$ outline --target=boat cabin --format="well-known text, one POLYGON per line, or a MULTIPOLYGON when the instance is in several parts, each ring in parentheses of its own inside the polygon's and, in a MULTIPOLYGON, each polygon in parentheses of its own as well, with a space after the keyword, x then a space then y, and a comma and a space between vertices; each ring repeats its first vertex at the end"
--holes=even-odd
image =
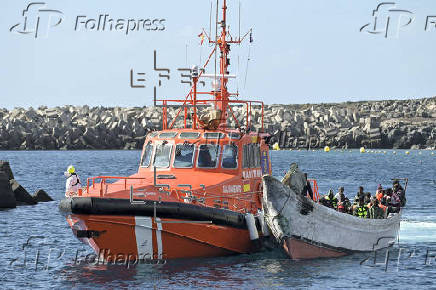
POLYGON ((172 171, 176 172, 186 170, 217 172, 237 175, 259 177, 263 174, 270 174, 270 165, 268 151, 268 145, 266 144, 262 134, 252 133, 242 134, 237 131, 174 130, 165 130, 150 133, 147 137, 144 145, 139 168, 139 173, 145 173, 151 171, 172 171), (257 171, 249 170, 250 169, 257 169, 257 171))

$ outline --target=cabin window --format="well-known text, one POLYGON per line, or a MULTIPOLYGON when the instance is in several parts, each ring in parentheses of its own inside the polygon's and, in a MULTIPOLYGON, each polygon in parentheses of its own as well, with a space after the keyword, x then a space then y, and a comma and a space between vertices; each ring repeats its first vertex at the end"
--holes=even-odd
POLYGON ((223 148, 222 167, 225 168, 230 169, 234 169, 238 167, 238 148, 236 145, 232 144, 230 145, 225 145, 223 148))
POLYGON ((225 138, 225 134, 220 132, 206 132, 208 133, 204 133, 203 135, 205 139, 223 139, 225 138))
POLYGON ((219 145, 207 144, 203 144, 199 146, 199 151, 197 165, 200 168, 214 168, 218 165, 217 164, 219 153, 219 145))
POLYGON ((180 132, 179 138, 182 139, 198 139, 200 135, 200 133, 192 132, 182 132, 181 134, 180 132))
POLYGON ((243 168, 249 168, 249 162, 248 149, 248 145, 244 145, 243 148, 243 168))
POLYGON ((159 138, 174 138, 177 134, 177 132, 164 132, 165 133, 161 133, 159 136, 159 138))
POLYGON ((144 154, 143 152, 142 162, 141 166, 144 167, 149 167, 153 151, 153 147, 152 142, 148 142, 146 146, 145 147, 144 154))
POLYGON ((229 137, 232 139, 238 140, 242 137, 241 136, 239 133, 233 132, 229 134, 229 137))
POLYGON ((259 144, 255 143, 256 144, 248 144, 244 145, 243 150, 243 168, 256 168, 260 167, 260 159, 261 157, 260 152, 260 148, 259 144))
POLYGON ((258 168, 261 167, 261 153, 259 144, 255 144, 257 145, 253 145, 254 149, 254 156, 255 154, 254 159, 255 157, 254 162, 255 160, 254 164, 254 167, 258 168))
POLYGON ((156 150, 153 165, 158 168, 168 168, 170 164, 170 160, 172 145, 171 145, 167 143, 164 143, 156 145, 156 150))
POLYGON ((175 150, 175 154, 173 166, 176 168, 192 168, 193 166, 194 148, 196 147, 192 144, 188 143, 183 143, 185 144, 180 144, 176 145, 175 150))
POLYGON ((158 135, 160 133, 157 131, 153 131, 155 132, 151 132, 149 135, 150 138, 152 138, 158 135))

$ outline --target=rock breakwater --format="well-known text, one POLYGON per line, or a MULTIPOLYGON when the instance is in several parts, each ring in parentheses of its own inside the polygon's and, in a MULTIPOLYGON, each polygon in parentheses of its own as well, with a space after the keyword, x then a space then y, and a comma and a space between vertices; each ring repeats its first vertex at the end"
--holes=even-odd
MULTIPOLYGON (((272 135, 271 144, 278 142, 281 148, 321 148, 325 146, 344 148, 357 148, 363 146, 373 148, 436 148, 436 97, 420 99, 352 102, 328 104, 280 105, 266 105, 264 109, 265 130, 272 135)), ((16 108, 12 110, 0 109, 0 150, 68 150, 91 149, 138 149, 142 147, 146 135, 149 131, 160 129, 162 125, 162 108, 150 107, 133 107, 129 108, 111 107, 91 107, 86 106, 68 106, 49 108, 42 106, 36 109, 16 108)), ((261 107, 253 107, 252 118, 252 130, 260 130, 261 107)), ((240 122, 245 120, 245 107, 233 108, 233 114, 240 122)), ((168 109, 168 121, 176 116, 176 109, 168 109)), ((180 117, 176 120, 175 127, 181 127, 184 120, 180 117)), ((236 125, 233 120, 230 125, 236 125)))

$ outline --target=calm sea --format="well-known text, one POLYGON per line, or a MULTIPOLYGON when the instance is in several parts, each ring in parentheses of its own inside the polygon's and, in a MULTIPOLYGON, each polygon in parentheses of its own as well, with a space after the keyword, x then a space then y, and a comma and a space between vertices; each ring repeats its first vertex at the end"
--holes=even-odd
POLYGON ((361 184, 367 191, 375 192, 378 183, 389 186, 393 177, 408 177, 407 204, 401 225, 399 243, 387 252, 360 254, 334 259, 319 259, 307 261, 291 261, 279 250, 268 252, 219 258, 171 261, 163 265, 142 265, 129 269, 124 266, 97 266, 75 263, 74 260, 81 261, 92 250, 75 239, 63 216, 58 212, 58 203, 62 198, 65 185, 63 173, 69 164, 74 164, 82 178, 97 175, 130 175, 137 170, 140 155, 140 151, 84 151, 0 152, 0 160, 9 160, 17 180, 30 192, 43 187, 56 201, 52 202, 0 211, 0 288, 57 288, 190 288, 311 288, 315 289, 338 288, 354 288, 373 289, 377 287, 391 289, 436 288, 436 155, 429 151, 412 151, 407 156, 403 150, 361 154, 354 151, 334 151, 327 153, 320 151, 272 151, 273 175, 281 178, 292 162, 296 162, 312 178, 317 178, 321 193, 344 186, 347 195, 352 198, 361 184))

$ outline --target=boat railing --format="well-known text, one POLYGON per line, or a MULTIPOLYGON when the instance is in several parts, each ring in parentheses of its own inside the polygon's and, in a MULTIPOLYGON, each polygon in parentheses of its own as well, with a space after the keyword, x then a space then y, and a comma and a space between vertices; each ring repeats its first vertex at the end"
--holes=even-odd
MULTIPOLYGON (((318 202, 320 197, 319 195, 319 191, 317 181, 314 179, 309 179, 307 180, 311 183, 313 195, 313 200, 316 202, 318 202)), ((310 198, 309 195, 308 197, 310 198)))
POLYGON ((101 198, 107 193, 109 186, 114 187, 119 187, 120 190, 128 190, 130 185, 132 184, 127 181, 139 181, 141 182, 149 179, 142 177, 130 177, 110 176, 98 176, 94 177, 87 178, 87 193, 89 193, 91 188, 94 192, 97 188, 101 198), (120 183, 108 182, 109 181, 119 181, 121 180, 125 182, 120 183))
MULTIPOLYGON (((154 186, 160 188, 161 193, 173 194, 177 198, 186 202, 192 203, 206 204, 221 208, 226 208, 231 210, 240 211, 247 209, 253 209, 256 207, 256 203, 254 198, 252 197, 261 195, 261 191, 252 191, 240 193, 228 194, 216 194, 206 191, 205 186, 201 186, 202 190, 195 191, 183 184, 174 187, 164 184, 157 184, 155 180, 154 186)), ((132 191, 133 185, 143 184, 145 185, 150 184, 150 178, 138 177, 103 176, 96 176, 87 179, 86 193, 98 193, 101 198, 106 195, 109 188, 111 191, 118 190, 132 191)))
MULTIPOLYGON (((218 102, 221 100, 213 99, 202 99, 196 100, 196 105, 192 105, 191 101, 187 100, 173 99, 169 100, 155 99, 155 103, 161 102, 162 103, 161 107, 163 107, 163 112, 162 129, 172 129, 174 125, 176 120, 184 108, 184 128, 188 128, 187 120, 190 119, 190 115, 188 113, 188 108, 195 106, 208 106, 209 104, 218 102), (179 108, 175 115, 170 123, 168 123, 168 112, 167 114, 168 107, 174 107, 179 108), (170 105, 171 102, 176 103, 175 105, 170 105)), ((264 130, 264 104, 262 101, 246 100, 227 100, 230 116, 235 122, 238 128, 240 126, 239 121, 235 116, 231 108, 230 104, 237 105, 241 105, 246 107, 245 118, 246 126, 249 127, 252 125, 254 114, 254 106, 261 106, 261 112, 260 114, 261 120, 260 124, 262 133, 264 130)), ((196 118, 192 121, 196 122, 198 118, 196 118)))

